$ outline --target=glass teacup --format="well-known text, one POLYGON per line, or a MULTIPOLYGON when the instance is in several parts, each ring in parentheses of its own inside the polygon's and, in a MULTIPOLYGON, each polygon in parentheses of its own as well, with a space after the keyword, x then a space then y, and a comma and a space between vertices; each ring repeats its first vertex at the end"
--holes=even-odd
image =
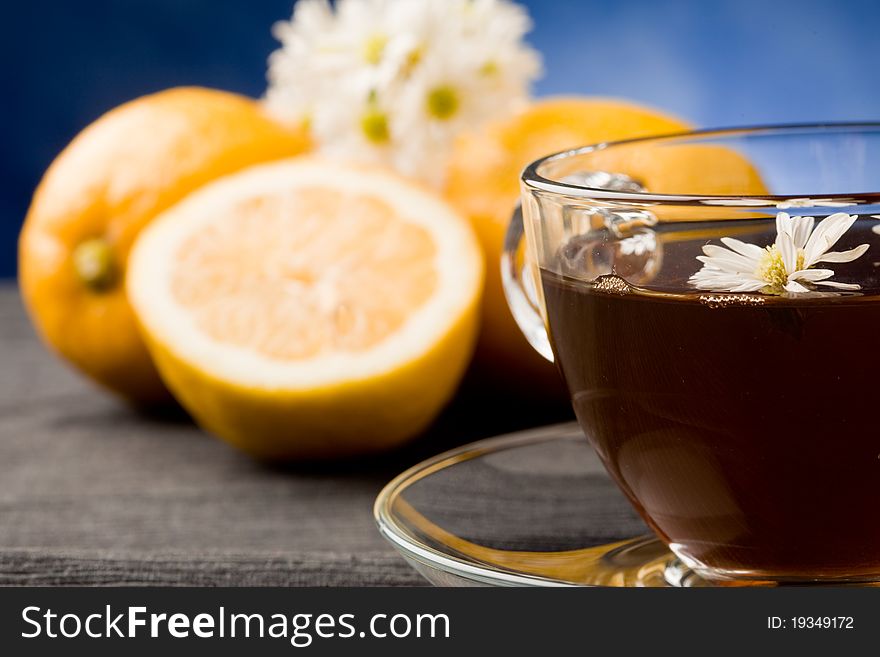
POLYGON ((880 352, 880 124, 836 124, 705 131, 592 146, 543 158, 528 166, 522 176, 522 209, 511 222, 502 269, 510 307, 531 344, 560 368, 582 428, 616 482, 648 524, 684 563, 708 579, 859 582, 880 580, 880 526, 873 514, 880 504, 880 414, 877 410, 880 352))

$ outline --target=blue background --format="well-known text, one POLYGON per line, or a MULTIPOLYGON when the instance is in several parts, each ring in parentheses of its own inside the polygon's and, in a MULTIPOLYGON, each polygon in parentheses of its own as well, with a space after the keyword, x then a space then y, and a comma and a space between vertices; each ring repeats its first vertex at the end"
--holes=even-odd
MULTIPOLYGON (((880 3, 873 1, 711 0, 528 1, 528 5, 536 26, 529 40, 543 53, 546 73, 536 89, 539 95, 574 92, 624 97, 655 105, 705 126, 821 120, 880 119, 880 3)), ((258 96, 265 90, 265 58, 277 46, 269 31, 272 23, 291 14, 292 0, 84 0, 73 2, 26 0, 5 5, 0 38, 0 122, 3 132, 0 156, 0 276, 14 276, 16 237, 34 188, 51 160, 78 131, 111 107, 134 97, 174 85, 194 84, 218 87, 258 96)))

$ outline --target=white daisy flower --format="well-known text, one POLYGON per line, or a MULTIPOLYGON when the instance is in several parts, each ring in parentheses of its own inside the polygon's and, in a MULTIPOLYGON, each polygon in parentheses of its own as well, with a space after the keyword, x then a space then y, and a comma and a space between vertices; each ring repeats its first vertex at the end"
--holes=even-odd
POLYGON ((327 0, 298 0, 291 21, 277 24, 273 31, 283 46, 270 57, 265 103, 272 115, 291 123, 307 121, 320 150, 335 157, 384 164, 404 174, 440 184, 453 140, 461 131, 475 129, 484 121, 514 110, 527 99, 529 85, 540 72, 539 55, 522 41, 532 24, 524 9, 508 0, 340 0, 332 6, 327 0))
POLYGON ((688 281, 698 289, 722 292, 762 292, 767 294, 800 293, 810 292, 815 286, 825 286, 845 290, 855 290, 861 287, 856 284, 847 284, 829 280, 834 274, 833 269, 813 267, 820 263, 843 263, 852 261, 863 255, 869 247, 864 244, 848 251, 836 252, 829 251, 857 219, 857 215, 838 213, 828 216, 814 227, 815 219, 811 217, 791 217, 786 213, 778 213, 776 219, 777 236, 773 245, 764 248, 727 237, 720 239, 725 246, 707 245, 703 247, 704 255, 696 257, 704 264, 688 281))
MULTIPOLYGON (((878 224, 872 227, 872 231, 876 234, 880 234, 880 224, 878 224)), ((871 215, 871 218, 878 219, 880 219, 880 215, 871 215)))

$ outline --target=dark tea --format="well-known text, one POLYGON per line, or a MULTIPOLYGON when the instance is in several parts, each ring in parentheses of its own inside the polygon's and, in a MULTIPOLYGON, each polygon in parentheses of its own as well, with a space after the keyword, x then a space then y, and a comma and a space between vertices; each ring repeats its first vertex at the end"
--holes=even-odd
MULTIPOLYGON (((624 266, 597 278, 594 261, 586 257, 594 242, 578 237, 561 247, 555 263, 542 271, 543 294, 555 358, 566 381, 579 422, 617 482, 650 526, 686 561, 719 575, 785 580, 809 573, 817 578, 874 579, 880 571, 880 523, 873 515, 880 503, 880 238, 871 230, 877 220, 860 218, 835 246, 837 252, 869 243, 868 252, 852 262, 831 264, 837 280, 860 283, 859 291, 816 288, 822 292, 786 295, 725 293, 696 290, 688 280, 702 265, 697 259, 705 243, 720 243, 697 224, 655 234, 663 256, 650 280, 632 286, 624 266)), ((776 232, 773 222, 724 222, 736 238, 762 247, 773 243, 776 232)))

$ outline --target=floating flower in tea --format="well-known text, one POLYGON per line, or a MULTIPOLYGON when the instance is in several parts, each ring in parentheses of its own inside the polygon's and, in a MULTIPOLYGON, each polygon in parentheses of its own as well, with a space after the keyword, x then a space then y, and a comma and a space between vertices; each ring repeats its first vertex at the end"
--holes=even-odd
POLYGON ((689 279, 690 283, 699 289, 720 292, 762 292, 767 294, 800 293, 811 292, 817 285, 846 290, 858 290, 861 286, 829 280, 834 274, 833 270, 825 268, 813 268, 820 263, 844 263, 853 261, 863 255, 869 247, 866 243, 850 250, 839 252, 829 251, 857 219, 857 215, 838 213, 828 216, 816 225, 813 217, 792 217, 783 212, 776 216, 777 236, 773 244, 764 248, 727 237, 720 239, 725 246, 707 245, 703 247, 704 255, 696 257, 704 264, 702 268, 689 279))

